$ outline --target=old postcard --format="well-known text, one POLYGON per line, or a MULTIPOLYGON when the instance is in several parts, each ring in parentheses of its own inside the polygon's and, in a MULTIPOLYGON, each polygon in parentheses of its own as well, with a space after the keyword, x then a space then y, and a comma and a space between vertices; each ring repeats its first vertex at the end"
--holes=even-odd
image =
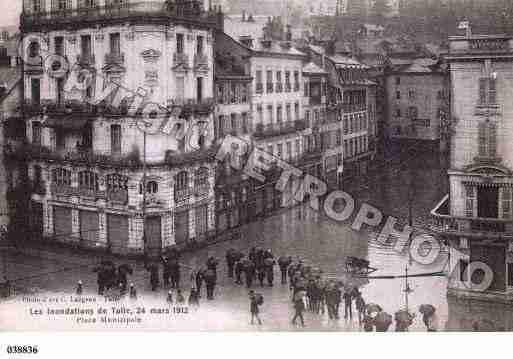
MULTIPOLYGON (((513 329, 513 101, 513 5, 510 1, 428 0, 18 0, 1 3, 0 32, 0 331, 76 332, 161 331, 253 332, 258 331, 440 332, 445 331, 509 331, 513 329)), ((8 345, 8 354, 33 353, 33 346, 8 345)))

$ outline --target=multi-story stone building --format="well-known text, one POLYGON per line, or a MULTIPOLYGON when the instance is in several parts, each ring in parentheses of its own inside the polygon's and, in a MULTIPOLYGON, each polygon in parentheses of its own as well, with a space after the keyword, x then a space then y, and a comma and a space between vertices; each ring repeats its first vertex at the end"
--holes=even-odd
POLYGON ((509 100, 513 94, 511 79, 513 75, 513 38, 509 36, 483 35, 472 35, 450 37, 450 47, 446 58, 450 66, 451 92, 451 112, 453 128, 449 174, 450 192, 432 212, 435 222, 433 229, 451 244, 451 267, 458 263, 461 275, 453 277, 449 285, 449 327, 470 328, 465 323, 469 318, 477 322, 487 319, 497 323, 504 323, 505 330, 511 330, 512 317, 504 313, 511 313, 511 297, 513 286, 513 227, 512 223, 513 163, 513 143, 511 139, 513 129, 510 119, 513 115, 513 103, 509 100), (492 279, 489 286, 475 292, 468 282, 469 277, 476 285, 483 279, 492 279), (484 262, 492 271, 487 274, 481 267, 473 265, 471 272, 465 277, 465 270, 469 263, 484 262), (496 318, 484 318, 490 311, 484 307, 503 308, 495 311, 496 318))
POLYGON ((183 246, 192 240, 201 241, 215 228, 213 143, 214 139, 213 112, 213 39, 215 29, 222 27, 222 14, 205 11, 201 1, 92 0, 84 1, 61 0, 57 1, 24 0, 21 28, 25 47, 33 58, 55 54, 74 64, 67 79, 51 75, 44 64, 31 62, 24 65, 25 107, 27 145, 15 152, 29 164, 29 176, 36 185, 32 198, 32 216, 42 237, 93 247, 105 247, 116 253, 139 253, 156 254, 162 249, 174 245, 183 246), (68 80, 88 68, 91 80, 83 87, 67 87, 68 80), (166 131, 157 128, 170 114, 177 123, 166 131), (141 118, 152 125, 153 132, 147 134, 147 126, 141 126, 141 118))
POLYGON ((385 73, 385 81, 387 100, 387 129, 386 134, 388 138, 433 141, 439 141, 441 136, 440 125, 441 115, 447 111, 449 95, 448 77, 444 69, 438 61, 427 58, 412 59, 411 63, 402 65, 392 66, 385 73))
MULTIPOLYGON (((215 36, 215 97, 216 101, 215 124, 215 138, 218 143, 222 142, 228 134, 244 140, 251 146, 254 127, 252 121, 251 101, 252 81, 250 66, 251 46, 248 39, 241 39, 245 46, 222 32, 217 32, 215 36)), ((240 171, 236 171, 230 164, 230 159, 228 158, 223 162, 218 163, 216 174, 216 228, 219 234, 227 229, 236 227, 251 220, 254 216, 254 207, 250 200, 253 193, 253 182, 240 171)))

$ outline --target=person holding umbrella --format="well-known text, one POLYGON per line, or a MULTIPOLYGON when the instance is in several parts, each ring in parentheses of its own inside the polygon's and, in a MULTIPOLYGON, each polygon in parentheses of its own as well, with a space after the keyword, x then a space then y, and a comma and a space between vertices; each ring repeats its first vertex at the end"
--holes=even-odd
POLYGON ((301 326, 305 328, 303 313, 305 309, 305 305, 304 300, 306 294, 307 293, 303 290, 297 292, 294 296, 294 308, 295 312, 294 316, 292 320, 292 324, 296 326, 296 322, 297 318, 299 318, 301 322, 301 326))
POLYGON ((407 332, 410 326, 412 325, 415 315, 411 313, 407 310, 406 309, 402 309, 395 313, 394 317, 396 325, 396 332, 407 332))
POLYGON ((384 332, 388 331, 388 329, 392 322, 392 316, 389 314, 383 311, 382 311, 378 313, 374 319, 374 322, 376 329, 377 332, 384 332))
POLYGON ((292 256, 280 256, 278 259, 278 264, 280 269, 281 275, 281 283, 286 285, 287 281, 287 270, 290 265, 291 265, 292 261, 292 256))
POLYGON ((423 314, 423 321, 426 327, 428 332, 436 332, 438 329, 438 318, 436 314, 436 309, 433 305, 427 304, 422 304, 419 308, 419 312, 423 314))
POLYGON ((259 305, 263 304, 263 298, 260 294, 256 294, 253 290, 250 290, 249 293, 250 305, 251 321, 251 325, 255 324, 254 323, 254 319, 256 318, 258 322, 259 325, 263 324, 259 316, 259 305))

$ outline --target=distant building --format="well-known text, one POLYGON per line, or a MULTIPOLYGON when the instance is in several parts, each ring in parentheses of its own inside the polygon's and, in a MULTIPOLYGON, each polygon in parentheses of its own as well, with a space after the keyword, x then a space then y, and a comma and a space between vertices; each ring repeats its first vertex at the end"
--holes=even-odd
POLYGON ((387 100, 387 125, 386 134, 387 138, 439 141, 441 133, 440 119, 443 114, 448 111, 449 90, 447 73, 438 61, 430 58, 419 58, 410 60, 405 64, 390 65, 389 69, 385 72, 385 81, 387 100))
MULTIPOLYGON (((465 327, 464 322, 470 319, 479 325, 486 306, 499 308, 506 306, 510 311, 513 289, 513 126, 511 120, 513 113, 513 103, 511 99, 513 88, 511 81, 513 74, 513 37, 500 35, 472 35, 467 36, 454 36, 449 38, 450 46, 446 59, 450 67, 451 89, 451 117, 448 125, 452 130, 450 167, 448 171, 450 186, 450 192, 432 212, 434 223, 432 229, 451 244, 451 262, 458 265, 456 275, 449 284, 448 303, 459 303, 459 307, 467 309, 450 314, 449 327, 465 327), (484 262, 493 272, 483 278, 491 280, 490 285, 480 290, 468 285, 471 277, 476 285, 484 272, 471 270, 467 275, 465 271, 469 263, 484 262)), ((511 320, 498 317, 498 323, 504 323, 504 330, 512 330, 511 320)))

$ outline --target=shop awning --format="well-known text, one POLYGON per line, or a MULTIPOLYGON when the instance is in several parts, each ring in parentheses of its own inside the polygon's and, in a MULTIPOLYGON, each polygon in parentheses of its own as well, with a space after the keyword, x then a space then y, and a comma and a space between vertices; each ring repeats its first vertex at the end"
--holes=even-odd
POLYGON ((57 128, 68 130, 81 130, 86 126, 90 119, 84 118, 76 118, 78 117, 72 118, 70 115, 65 117, 52 117, 47 119, 41 124, 46 127, 57 128))

